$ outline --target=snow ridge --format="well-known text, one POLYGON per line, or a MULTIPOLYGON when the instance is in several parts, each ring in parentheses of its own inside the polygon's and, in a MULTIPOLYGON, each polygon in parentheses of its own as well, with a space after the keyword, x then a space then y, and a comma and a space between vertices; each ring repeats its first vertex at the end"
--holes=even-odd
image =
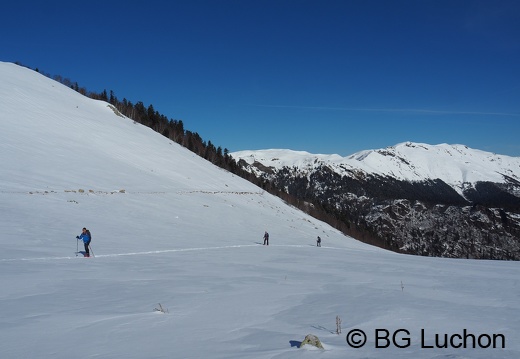
POLYGON ((265 166, 279 170, 284 167, 297 168, 303 173, 310 172, 324 165, 341 175, 349 175, 361 171, 365 173, 391 177, 399 180, 412 181, 422 181, 439 179, 451 186, 458 192, 462 193, 463 188, 480 181, 487 181, 499 183, 504 183, 506 176, 520 181, 520 158, 501 155, 470 148, 464 145, 456 144, 452 145, 448 144, 431 145, 422 143, 406 142, 382 149, 361 151, 346 157, 342 157, 338 155, 311 154, 307 152, 282 149, 276 149, 252 151, 238 151, 230 154, 237 160, 243 160, 251 165, 258 161, 265 166))

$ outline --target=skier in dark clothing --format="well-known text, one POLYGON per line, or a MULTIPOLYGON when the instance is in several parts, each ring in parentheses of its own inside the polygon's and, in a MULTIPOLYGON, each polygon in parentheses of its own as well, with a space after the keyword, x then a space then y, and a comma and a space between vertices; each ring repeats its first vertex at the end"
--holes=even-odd
POLYGON ((317 246, 320 247, 321 247, 321 239, 319 235, 317 238, 317 246))
POLYGON ((76 236, 77 239, 81 239, 83 241, 85 250, 85 257, 90 257, 89 247, 91 240, 91 236, 90 231, 83 227, 82 232, 79 236, 76 236))
POLYGON ((264 235, 263 239, 264 237, 264 243, 262 244, 266 245, 269 245, 269 235, 267 231, 266 230, 264 235))

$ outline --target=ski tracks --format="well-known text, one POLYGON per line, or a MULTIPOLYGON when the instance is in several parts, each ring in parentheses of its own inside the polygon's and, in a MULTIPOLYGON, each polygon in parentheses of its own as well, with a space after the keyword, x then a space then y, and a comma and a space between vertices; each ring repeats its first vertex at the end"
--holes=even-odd
MULTIPOLYGON (((253 244, 231 245, 224 246, 204 247, 183 248, 160 250, 136 252, 105 254, 98 254, 89 258, 88 260, 92 260, 96 258, 114 258, 128 256, 141 256, 159 254, 183 252, 205 251, 225 249, 236 249, 249 247, 262 246, 262 244, 257 243, 253 244)), ((62 256, 60 257, 43 257, 21 258, 12 258, 0 259, 0 262, 35 261, 45 261, 68 260, 76 260, 80 258, 83 259, 83 256, 62 256)), ((314 247, 316 246, 308 244, 296 245, 287 245, 279 244, 277 245, 270 245, 270 247, 307 248, 314 247)), ((352 248, 328 247, 323 246, 322 249, 347 250, 352 250, 352 248)))

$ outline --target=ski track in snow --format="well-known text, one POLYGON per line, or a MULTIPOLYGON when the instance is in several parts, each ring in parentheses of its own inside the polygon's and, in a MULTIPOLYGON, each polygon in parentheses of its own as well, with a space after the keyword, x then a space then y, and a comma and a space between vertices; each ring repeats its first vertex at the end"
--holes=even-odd
MULTIPOLYGON (((264 246, 261 244, 250 244, 248 245, 233 245, 225 246, 205 247, 183 248, 162 250, 138 252, 119 253, 94 255, 88 259, 130 256, 147 255, 182 252, 201 251, 249 247, 264 246)), ((79 255, 77 256, 47 257, 21 258, 12 258, 0 259, 0 262, 32 261, 68 260, 72 259, 85 258, 79 255)), ((315 248, 315 245, 307 244, 300 245, 270 245, 267 247, 279 247, 302 248, 315 248)), ((321 249, 347 250, 352 251, 357 249, 349 248, 334 247, 326 246, 322 246, 321 249)))

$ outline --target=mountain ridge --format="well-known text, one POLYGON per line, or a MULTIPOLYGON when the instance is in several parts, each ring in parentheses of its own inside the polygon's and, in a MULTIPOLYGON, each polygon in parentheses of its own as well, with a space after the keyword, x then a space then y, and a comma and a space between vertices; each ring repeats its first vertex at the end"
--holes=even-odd
POLYGON ((454 188, 459 194, 463 194, 465 184, 482 181, 505 182, 503 177, 508 177, 516 181, 520 181, 520 157, 501 155, 470 148, 464 145, 451 145, 447 144, 431 145, 422 143, 404 142, 396 145, 381 149, 361 151, 345 157, 335 154, 330 155, 314 154, 303 151, 295 151, 282 149, 241 151, 232 152, 231 156, 238 160, 243 160, 250 165, 257 162, 267 167, 272 167, 278 170, 284 167, 296 167, 305 174, 321 165, 326 165, 340 175, 348 175, 360 170, 368 174, 391 177, 398 180, 419 181, 440 179, 454 188))
POLYGON ((243 169, 274 184, 278 189, 302 200, 322 207, 343 225, 343 231, 360 240, 400 252, 432 256, 505 259, 520 259, 520 158, 495 154, 470 148, 464 145, 431 145, 420 143, 404 142, 384 149, 362 151, 346 157, 335 155, 313 155, 304 151, 277 150, 243 151, 231 153, 243 169))

